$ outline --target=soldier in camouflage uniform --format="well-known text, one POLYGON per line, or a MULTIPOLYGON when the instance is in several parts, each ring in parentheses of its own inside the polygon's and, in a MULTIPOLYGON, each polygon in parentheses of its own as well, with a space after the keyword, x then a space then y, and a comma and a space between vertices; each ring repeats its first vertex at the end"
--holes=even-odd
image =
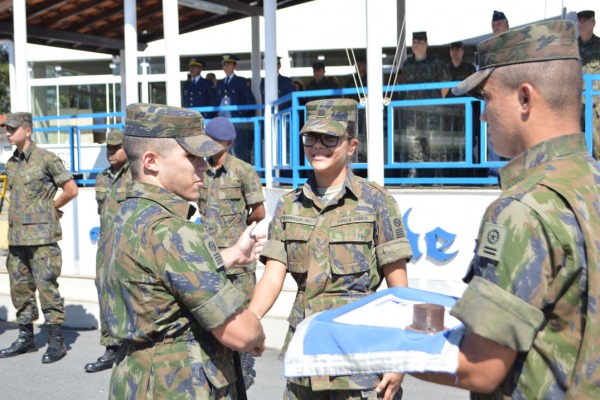
MULTIPOLYGON (((406 263, 412 256, 401 213, 394 199, 385 188, 354 175, 347 165, 357 146, 357 102, 350 99, 328 99, 306 103, 307 121, 301 131, 305 152, 314 172, 304 186, 282 197, 277 206, 269 230, 269 238, 260 257, 266 262, 266 269, 255 289, 249 309, 261 317, 270 309, 280 292, 288 271, 298 284, 298 292, 289 317, 289 329, 282 352, 282 357, 298 324, 305 318, 318 312, 339 307, 374 293, 385 277, 388 287, 407 285, 406 263)), ((288 380, 283 399, 374 399, 381 395, 387 400, 401 398, 401 374, 344 376, 315 376, 288 380)))
POLYGON ((100 240, 97 255, 97 262, 106 266, 104 285, 101 290, 102 312, 109 335, 122 341, 111 378, 109 398, 114 399, 140 399, 144 398, 177 399, 236 399, 243 396, 245 390, 234 362, 234 351, 252 351, 256 356, 264 350, 264 334, 258 318, 243 307, 245 296, 226 279, 224 267, 236 264, 248 264, 256 259, 255 246, 257 242, 251 234, 254 224, 247 229, 233 247, 220 252, 214 240, 202 225, 188 221, 194 210, 189 201, 197 201, 202 183, 202 172, 208 168, 204 158, 221 151, 222 147, 204 134, 202 115, 191 110, 160 105, 137 103, 127 106, 124 145, 130 164, 133 181, 127 187, 126 200, 100 240))
MULTIPOLYGON (((577 12, 578 24, 580 35, 578 39, 578 44, 583 74, 600 74, 600 38, 593 33, 595 25, 595 12, 591 10, 577 12)), ((594 96, 592 115, 593 155, 596 160, 600 160, 600 102, 597 95, 595 98, 594 96)), ((596 79, 593 84, 593 89, 596 91, 600 90, 600 79, 596 79)), ((582 126, 585 126, 584 109, 582 111, 582 126)))
MULTIPOLYGON (((113 129, 108 132, 106 139, 106 148, 107 156, 110 166, 101 172, 96 178, 95 190, 98 207, 98 213, 100 217, 100 237, 105 234, 109 222, 113 219, 120 209, 121 205, 125 200, 126 185, 132 180, 128 161, 123 146, 123 131, 119 129, 113 129)), ((96 372, 111 368, 116 357, 120 342, 108 334, 104 320, 100 317, 100 327, 101 335, 100 344, 106 348, 105 353, 94 362, 86 364, 84 368, 86 372, 96 372)), ((105 264, 96 264, 96 285, 99 297, 103 281, 105 264)))
MULTIPOLYGON (((215 239, 218 247, 222 249, 233 246, 246 228, 254 222, 259 223, 266 215, 264 204, 265 199, 260 178, 252 166, 228 153, 228 149, 232 146, 236 136, 234 125, 226 117, 216 117, 206 125, 205 130, 207 135, 225 148, 208 159, 210 168, 204 172, 204 184, 200 191, 200 196, 198 200, 199 212, 201 216, 203 225, 207 227, 209 232, 215 239)), ((232 266, 226 269, 227 278, 233 283, 236 288, 246 294, 246 301, 243 306, 248 306, 256 281, 255 271, 257 262, 253 262, 247 265, 232 266)), ((246 389, 250 387, 254 381, 255 372, 253 368, 254 359, 247 353, 241 353, 241 359, 246 389)))
POLYGON ((36 288, 39 295, 42 311, 49 328, 48 348, 42 358, 42 363, 51 363, 61 359, 67 354, 61 327, 66 317, 63 301, 59 292, 57 279, 61 274, 62 260, 61 251, 57 242, 62 239, 62 232, 59 220, 63 213, 60 209, 78 195, 78 188, 71 175, 66 169, 61 159, 53 153, 40 148, 31 140, 32 128, 32 113, 22 112, 8 115, 6 121, 2 126, 6 127, 8 142, 17 147, 6 166, 6 171, 10 196, 7 269, 9 274, 12 301, 17 313, 17 321, 19 325, 19 338, 9 348, 0 350, 0 358, 10 357, 37 350, 33 332, 33 321, 38 320, 38 309, 36 299, 36 288), (58 188, 62 189, 60 195, 54 199, 58 188))
MULTIPOLYGON (((400 110, 400 120, 402 134, 406 134, 408 143, 407 156, 409 162, 438 161, 447 161, 447 155, 440 151, 430 152, 430 131, 440 131, 440 125, 439 106, 419 106, 400 110)), ((408 57, 403 65, 402 76, 403 83, 410 84, 440 82, 449 81, 449 76, 444 62, 434 54, 428 53, 427 32, 414 32, 412 40, 412 56, 408 57)), ((409 91, 405 93, 405 99, 424 99, 445 97, 449 89, 439 90, 421 90, 409 91)))
POLYGON ((513 159, 500 172, 502 195, 489 206, 483 218, 466 290, 451 313, 465 324, 466 332, 462 341, 455 375, 425 374, 423 378, 472 390, 471 398, 484 399, 600 399, 600 311, 597 306, 600 299, 600 245, 600 169, 586 148, 584 135, 576 132, 579 127, 581 75, 574 22, 566 21, 547 21, 511 30, 478 44, 479 70, 454 89, 456 95, 468 93, 487 102, 481 119, 489 125, 489 133, 499 155, 513 159))

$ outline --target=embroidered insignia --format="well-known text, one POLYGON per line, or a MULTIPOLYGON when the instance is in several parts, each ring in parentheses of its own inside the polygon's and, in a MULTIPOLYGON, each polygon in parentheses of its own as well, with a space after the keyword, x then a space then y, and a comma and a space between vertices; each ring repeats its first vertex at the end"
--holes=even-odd
POLYGON ((477 252, 477 256, 488 258, 495 261, 499 261, 507 234, 507 228, 505 227, 486 222, 483 230, 477 252))

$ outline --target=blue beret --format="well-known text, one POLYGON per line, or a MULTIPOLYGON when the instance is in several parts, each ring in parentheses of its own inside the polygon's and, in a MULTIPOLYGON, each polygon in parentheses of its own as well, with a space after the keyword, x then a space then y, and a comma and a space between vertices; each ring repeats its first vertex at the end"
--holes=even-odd
POLYGON ((236 132, 234 126, 229 119, 221 116, 219 116, 212 119, 206 124, 205 129, 206 134, 210 137, 216 140, 220 140, 224 141, 235 140, 236 136, 236 132))

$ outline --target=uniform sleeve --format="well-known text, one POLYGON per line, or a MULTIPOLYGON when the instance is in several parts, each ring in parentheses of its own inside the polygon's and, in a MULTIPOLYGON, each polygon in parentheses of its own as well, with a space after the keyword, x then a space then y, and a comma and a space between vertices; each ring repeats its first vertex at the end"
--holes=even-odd
POLYGON ((223 262, 215 242, 211 237, 207 236, 203 238, 199 228, 187 222, 174 231, 172 226, 157 226, 156 231, 156 242, 154 246, 157 257, 158 265, 164 265, 164 281, 167 287, 175 298, 182 302, 187 309, 192 313, 204 329, 211 330, 221 325, 239 309, 244 304, 245 296, 232 285, 226 278, 223 268, 223 262), (164 264, 162 262, 160 258, 164 258, 164 264))
POLYGON ((412 250, 409 242, 407 238, 402 215, 396 202, 390 194, 383 196, 383 206, 378 214, 376 240, 376 254, 379 266, 383 266, 399 260, 410 260, 412 257, 412 250))
POLYGON ((66 182, 73 179, 73 177, 70 172, 66 169, 62 160, 57 156, 49 152, 50 156, 46 161, 46 168, 56 185, 61 186, 66 182))
POLYGON ((544 321, 544 316, 541 310, 546 304, 557 299, 548 297, 548 290, 557 265, 564 263, 560 244, 549 227, 542 221, 534 210, 521 202, 508 198, 502 198, 492 204, 486 213, 479 234, 473 266, 475 276, 463 296, 456 305, 452 313, 470 329, 480 335, 517 351, 524 351, 530 348, 544 321))
POLYGON ((269 226, 268 239, 265 244, 261 253, 260 258, 261 262, 266 263, 267 259, 274 259, 281 262, 287 266, 287 253, 285 245, 285 234, 281 220, 283 215, 284 205, 283 207, 284 198, 279 200, 279 201, 269 226))
POLYGON ((243 175, 243 188, 245 200, 247 204, 251 205, 265 202, 265 196, 264 196, 262 184, 258 175, 255 170, 251 168, 247 168, 243 175))

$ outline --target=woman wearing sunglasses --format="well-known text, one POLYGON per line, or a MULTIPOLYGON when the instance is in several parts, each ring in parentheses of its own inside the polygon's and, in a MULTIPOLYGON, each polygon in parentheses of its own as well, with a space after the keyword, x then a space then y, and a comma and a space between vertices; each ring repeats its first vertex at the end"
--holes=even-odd
MULTIPOLYGON (((301 137, 306 157, 314 170, 304 186, 281 197, 269 228, 269 238, 260 257, 266 266, 265 272, 255 288, 249 308, 260 318, 266 314, 275 302, 283 286, 286 273, 290 273, 298 285, 298 292, 289 319, 289 329, 282 351, 282 357, 297 325, 305 318, 318 312, 339 307, 374 293, 385 277, 388 287, 407 285, 406 262, 413 256, 406 236, 402 216, 394 199, 387 190, 376 184, 354 175, 349 165, 357 146, 357 102, 349 99, 329 99, 309 102, 306 106, 307 120, 301 131, 301 137)), ((333 377, 323 376, 288 379, 284 393, 284 399, 358 399, 382 397, 387 400, 401 398, 401 374, 339 376, 333 377)))

